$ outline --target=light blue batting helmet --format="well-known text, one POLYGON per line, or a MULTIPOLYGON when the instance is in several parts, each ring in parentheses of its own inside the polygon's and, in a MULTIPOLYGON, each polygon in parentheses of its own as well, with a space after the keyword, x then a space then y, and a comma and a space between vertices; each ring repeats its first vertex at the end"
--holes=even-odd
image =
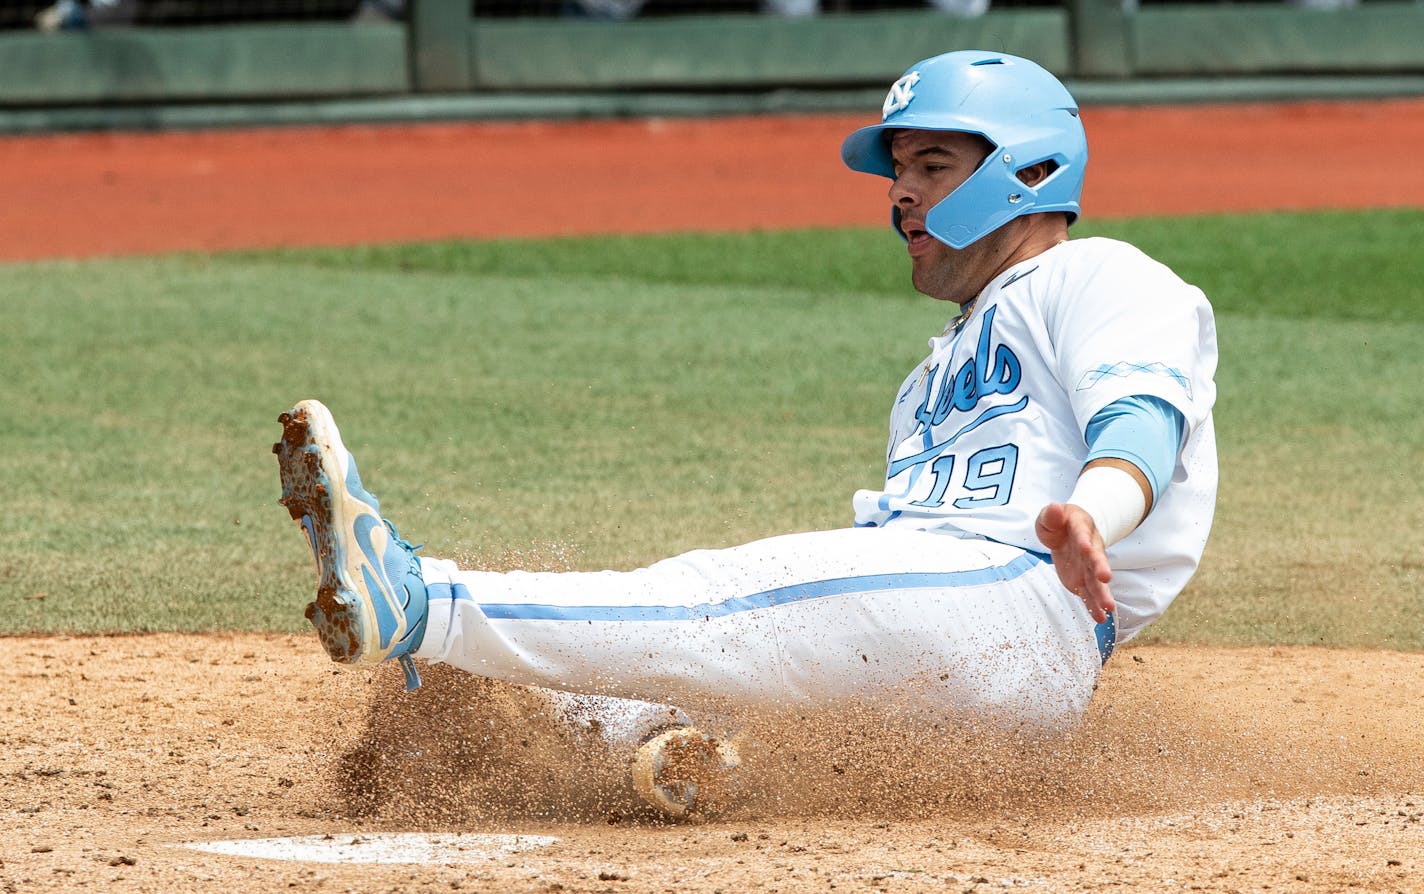
MULTIPOLYGON (((1062 83, 1033 61, 1001 53, 968 49, 939 55, 914 65, 892 85, 884 103, 882 123, 858 129, 846 138, 840 154, 849 168, 895 179, 888 135, 898 129, 970 132, 985 137, 995 148, 966 181, 926 213, 926 228, 934 238, 960 250, 1018 216, 1034 212, 1065 211, 1071 224, 1077 218, 1088 152, 1077 104, 1062 83), (1057 167, 1035 187, 1019 181, 1016 172, 1043 161, 1053 161, 1057 167)), ((892 211, 892 225, 899 232, 899 208, 892 211)))

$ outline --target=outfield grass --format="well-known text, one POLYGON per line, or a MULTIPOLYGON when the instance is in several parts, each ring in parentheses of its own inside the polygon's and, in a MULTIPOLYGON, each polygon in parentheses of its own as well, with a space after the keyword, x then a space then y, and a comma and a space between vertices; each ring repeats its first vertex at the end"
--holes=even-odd
MULTIPOLYGON (((880 229, 391 246, 0 266, 3 375, 0 477, 8 508, 0 517, 0 631, 301 630, 311 564, 296 528, 276 504, 275 415, 299 398, 317 395, 332 406, 367 479, 408 538, 486 567, 632 567, 684 549, 848 522, 850 492, 879 480, 890 394, 946 317, 946 308, 911 293, 899 242, 880 229)), ((1150 638, 1170 641, 1310 643, 1424 648, 1424 415, 1420 411, 1424 306, 1416 281, 1424 211, 1139 220, 1080 226, 1078 235, 1114 235, 1139 244, 1206 289, 1217 308, 1222 357, 1217 423, 1223 465, 1218 520, 1201 573, 1150 638)))

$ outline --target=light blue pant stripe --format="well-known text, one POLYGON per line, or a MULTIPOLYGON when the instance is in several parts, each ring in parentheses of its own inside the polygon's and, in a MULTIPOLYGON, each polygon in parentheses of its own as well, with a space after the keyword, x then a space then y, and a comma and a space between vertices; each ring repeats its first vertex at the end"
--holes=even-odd
MULTIPOLYGON (((709 602, 689 606, 663 605, 557 605, 530 603, 478 603, 463 583, 427 583, 428 596, 434 600, 466 601, 476 604, 485 617, 494 620, 640 622, 669 622, 706 620, 814 599, 861 593, 916 589, 944 589, 975 586, 1014 579, 1043 563, 1044 559, 1032 553, 1024 553, 1005 564, 986 568, 952 572, 915 572, 848 577, 800 583, 713 603, 709 602)), ((1096 630, 1099 651, 1104 663, 1111 654, 1115 643, 1115 620, 1111 615, 1096 630)))
MULTIPOLYGON (((860 593, 911 589, 967 587, 1014 579, 1040 563, 1039 558, 1025 553, 1004 565, 966 571, 883 574, 840 578, 794 584, 747 596, 689 606, 643 605, 557 605, 522 603, 490 603, 477 606, 487 618, 499 620, 618 621, 687 621, 720 617, 813 599, 860 593)), ((473 599, 464 585, 435 583, 428 586, 432 598, 473 599)))

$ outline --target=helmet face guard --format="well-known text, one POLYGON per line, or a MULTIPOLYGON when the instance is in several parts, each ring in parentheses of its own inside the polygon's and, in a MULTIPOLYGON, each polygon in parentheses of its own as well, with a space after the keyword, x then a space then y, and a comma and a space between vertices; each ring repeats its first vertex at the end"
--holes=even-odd
MULTIPOLYGON (((1017 217, 1034 212, 1063 211, 1071 223, 1077 219, 1088 150, 1076 102, 1057 78, 1031 61, 1005 54, 971 50, 947 53, 918 63, 895 82, 885 100, 882 123, 855 130, 842 144, 842 160, 853 170, 896 178, 888 140, 894 130, 958 131, 980 135, 994 147, 980 166, 966 181, 926 213, 926 228, 933 237, 959 250, 1017 217), (1052 162, 1050 175, 1032 187, 1020 181, 1017 172, 1041 162, 1052 162)), ((899 234, 899 208, 892 209, 892 225, 899 234)))

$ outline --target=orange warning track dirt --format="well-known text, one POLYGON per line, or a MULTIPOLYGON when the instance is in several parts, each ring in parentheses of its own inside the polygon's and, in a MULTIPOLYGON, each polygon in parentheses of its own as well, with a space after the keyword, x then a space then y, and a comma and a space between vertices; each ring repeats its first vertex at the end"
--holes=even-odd
MULTIPOLYGON (((358 126, 163 133, 29 136, 0 139, 0 260, 471 237, 528 237, 563 234, 749 229, 874 224, 887 219, 884 183, 846 171, 839 162, 839 142, 850 129, 875 120, 868 115, 358 126)), ((1417 176, 1417 147, 1424 144, 1424 98, 1363 102, 1252 103, 1177 107, 1088 107, 1083 114, 1093 152, 1084 200, 1085 215, 1099 217, 1232 211, 1424 205, 1424 177, 1417 176)))

